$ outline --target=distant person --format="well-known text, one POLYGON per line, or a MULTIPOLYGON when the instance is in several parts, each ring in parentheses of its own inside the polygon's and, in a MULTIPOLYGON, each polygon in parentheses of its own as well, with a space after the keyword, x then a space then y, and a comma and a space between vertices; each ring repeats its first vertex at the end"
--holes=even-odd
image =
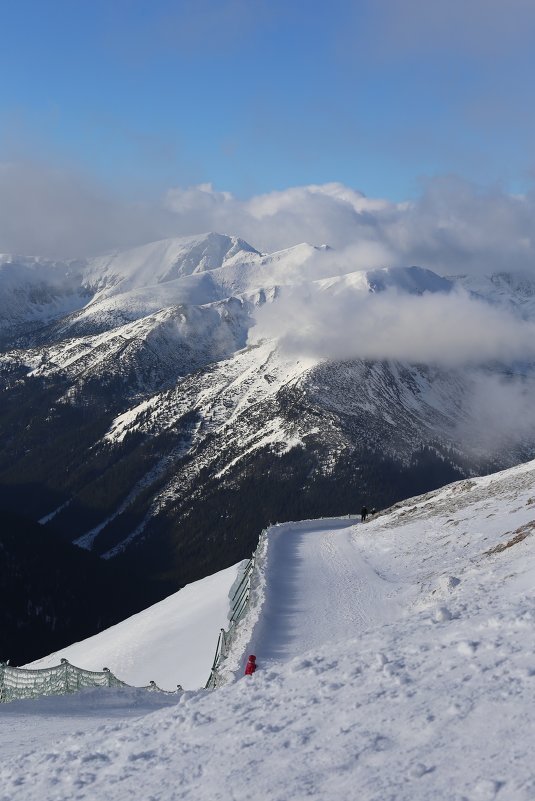
POLYGON ((245 675, 251 675, 255 672, 256 668, 256 657, 255 655, 251 655, 248 657, 248 661, 245 668, 245 675))
POLYGON ((365 522, 368 515, 368 511, 366 506, 363 506, 361 510, 361 522, 363 523, 365 522))

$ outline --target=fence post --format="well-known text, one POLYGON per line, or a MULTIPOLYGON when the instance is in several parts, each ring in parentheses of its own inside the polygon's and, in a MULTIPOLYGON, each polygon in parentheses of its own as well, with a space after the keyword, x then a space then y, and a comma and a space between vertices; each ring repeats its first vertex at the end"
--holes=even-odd
POLYGON ((66 695, 69 691, 68 684, 68 660, 64 658, 60 658, 60 665, 63 666, 63 680, 64 692, 66 695))

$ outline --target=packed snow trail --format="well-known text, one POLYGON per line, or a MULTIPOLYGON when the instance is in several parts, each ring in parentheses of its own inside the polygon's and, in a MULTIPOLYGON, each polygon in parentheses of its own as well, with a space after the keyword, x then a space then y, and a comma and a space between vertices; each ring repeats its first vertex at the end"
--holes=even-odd
POLYGON ((361 525, 348 524, 347 520, 320 520, 274 526, 269 530, 265 574, 265 595, 259 616, 248 646, 263 663, 285 661, 326 643, 350 639, 374 624, 388 622, 398 617, 402 610, 396 598, 404 587, 394 577, 384 578, 361 556, 357 538, 364 535, 361 525))

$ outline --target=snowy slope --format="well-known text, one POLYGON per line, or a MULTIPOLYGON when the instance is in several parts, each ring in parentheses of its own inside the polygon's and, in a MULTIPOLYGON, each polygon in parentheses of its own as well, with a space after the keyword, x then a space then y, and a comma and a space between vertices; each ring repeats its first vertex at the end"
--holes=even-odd
POLYGON ((152 243, 125 251, 118 252, 89 260, 85 269, 84 280, 87 284, 95 286, 101 290, 101 295, 109 296, 123 293, 132 289, 170 282, 180 278, 216 269, 234 261, 259 255, 257 251, 241 239, 215 233, 209 233, 204 235, 164 240, 152 243))
POLYGON ((55 319, 67 319, 60 328, 64 333, 78 321, 88 324, 112 327, 179 303, 204 303, 228 297, 210 278, 210 271, 261 256, 256 250, 239 238, 212 233, 195 237, 184 237, 152 243, 136 248, 89 259, 65 262, 0 254, 0 329, 7 335, 14 326, 23 333, 23 324, 45 323, 55 319))
POLYGON ((42 668, 58 665, 62 657, 75 665, 96 672, 106 666, 120 679, 133 686, 146 686, 152 679, 161 689, 174 691, 179 683, 184 689, 195 689, 204 686, 208 677, 220 628, 228 626, 229 592, 238 574, 239 564, 188 585, 181 590, 149 608, 114 626, 88 639, 70 646, 34 662, 26 667, 42 668))
POLYGON ((226 667, 230 675, 241 675, 243 654, 251 649, 267 662, 287 661, 312 646, 345 641, 349 633, 381 628, 393 621, 410 617, 420 610, 428 610, 437 622, 459 618, 465 584, 475 596, 504 572, 514 571, 506 577, 513 596, 529 587, 535 567, 535 548, 530 538, 535 529, 535 461, 497 474, 459 482, 439 490, 401 503, 357 526, 346 518, 281 524, 272 528, 266 541, 249 615, 226 667))
MULTIPOLYGON (((535 725, 531 711, 535 696, 534 576, 535 572, 535 461, 497 475, 461 482, 403 503, 363 525, 346 520, 312 521, 275 527, 268 534, 259 561, 250 610, 231 655, 239 679, 218 690, 184 693, 176 706, 133 721, 116 722, 101 731, 77 732, 59 743, 33 743, 34 752, 3 758, 0 768, 2 801, 40 801, 78 798, 122 801, 126 798, 244 800, 253 797, 281 801, 299 801, 310 798, 370 801, 531 801, 535 793, 535 725), (254 647, 260 668, 252 678, 241 678, 243 658, 254 647)), ((9 716, 17 731, 17 710, 9 716)))

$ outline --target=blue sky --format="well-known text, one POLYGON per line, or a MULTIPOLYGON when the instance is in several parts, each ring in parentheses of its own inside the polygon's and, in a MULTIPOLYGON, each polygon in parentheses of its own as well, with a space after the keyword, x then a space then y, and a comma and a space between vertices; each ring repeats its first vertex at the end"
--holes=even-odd
POLYGON ((400 200, 417 195, 428 176, 456 174, 483 186, 497 183, 514 192, 530 187, 535 158, 535 117, 532 82, 535 69, 535 4, 528 0, 450 0, 447 4, 430 0, 331 0, 327 2, 232 0, 67 0, 0 0, 4 78, 0 87, 0 161, 23 161, 82 171, 98 182, 127 193, 156 196, 170 187, 205 183, 243 198, 267 191, 336 180, 372 196, 400 200))

